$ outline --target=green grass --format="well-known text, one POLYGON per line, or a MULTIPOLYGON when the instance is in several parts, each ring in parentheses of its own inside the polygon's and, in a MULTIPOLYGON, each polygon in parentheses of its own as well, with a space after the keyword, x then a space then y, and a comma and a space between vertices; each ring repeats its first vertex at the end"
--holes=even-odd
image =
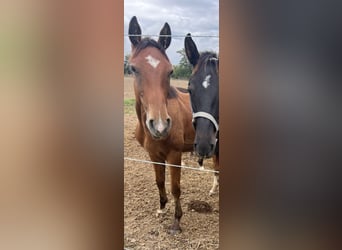
POLYGON ((124 99, 124 113, 127 114, 131 114, 135 112, 135 99, 133 98, 131 99, 124 99))

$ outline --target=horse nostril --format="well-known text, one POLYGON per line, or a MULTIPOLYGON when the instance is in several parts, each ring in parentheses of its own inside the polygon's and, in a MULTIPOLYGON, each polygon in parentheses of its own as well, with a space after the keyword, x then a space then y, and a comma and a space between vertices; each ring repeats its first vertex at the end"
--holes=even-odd
POLYGON ((149 125, 152 130, 154 127, 154 120, 152 119, 149 120, 149 125))
POLYGON ((167 118, 166 120, 168 128, 171 124, 171 118, 167 118))

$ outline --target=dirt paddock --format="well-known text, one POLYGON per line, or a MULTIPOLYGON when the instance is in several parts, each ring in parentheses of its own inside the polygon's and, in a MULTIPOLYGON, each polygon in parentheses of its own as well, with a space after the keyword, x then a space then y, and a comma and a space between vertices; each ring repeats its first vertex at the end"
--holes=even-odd
MULTIPOLYGON (((183 212, 183 216, 181 221, 182 233, 172 236, 167 233, 167 229, 171 224, 173 219, 174 207, 173 199, 170 190, 170 181, 168 166, 166 169, 166 187, 169 200, 167 206, 167 212, 161 216, 156 217, 156 211, 159 206, 159 198, 158 189, 155 183, 154 171, 151 164, 125 160, 124 169, 124 241, 125 249, 219 249, 219 195, 208 196, 212 184, 213 178, 213 173, 196 171, 187 169, 182 169, 181 188, 181 201, 183 212), (210 206, 206 213, 200 213, 190 206, 195 202, 199 202, 204 203, 210 206)), ((139 145, 134 136, 134 132, 137 120, 134 109, 134 105, 125 105, 124 157, 146 160, 150 160, 144 149, 139 145)), ((132 82, 132 78, 126 76, 125 80, 124 95, 125 100, 132 100, 134 97, 132 82)), ((185 165, 197 167, 197 158, 189 153, 185 153, 182 158, 185 165)), ((173 80, 172 85, 176 86, 187 87, 187 81, 177 81, 173 80)), ((204 167, 207 169, 212 169, 212 160, 204 160, 204 167)))

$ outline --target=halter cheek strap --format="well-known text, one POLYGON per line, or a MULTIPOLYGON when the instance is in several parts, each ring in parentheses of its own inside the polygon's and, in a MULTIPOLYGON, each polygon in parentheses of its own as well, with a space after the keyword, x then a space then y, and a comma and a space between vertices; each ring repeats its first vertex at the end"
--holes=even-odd
POLYGON ((214 124, 216 131, 219 131, 219 126, 215 118, 210 114, 209 113, 200 111, 200 112, 193 113, 193 123, 195 119, 195 118, 200 117, 205 118, 209 120, 214 124))

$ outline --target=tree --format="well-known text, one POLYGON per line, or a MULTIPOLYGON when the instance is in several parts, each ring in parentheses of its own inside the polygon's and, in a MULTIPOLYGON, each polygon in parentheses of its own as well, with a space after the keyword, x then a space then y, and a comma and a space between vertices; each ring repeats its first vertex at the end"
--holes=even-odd
POLYGON ((188 61, 186 55, 184 47, 183 49, 177 51, 181 56, 181 58, 178 65, 174 65, 174 72, 172 76, 173 78, 178 79, 187 79, 190 77, 192 70, 192 66, 188 61))
POLYGON ((131 69, 130 69, 128 61, 129 61, 130 55, 130 54, 126 55, 125 54, 124 61, 124 75, 128 75, 132 74, 131 69))

